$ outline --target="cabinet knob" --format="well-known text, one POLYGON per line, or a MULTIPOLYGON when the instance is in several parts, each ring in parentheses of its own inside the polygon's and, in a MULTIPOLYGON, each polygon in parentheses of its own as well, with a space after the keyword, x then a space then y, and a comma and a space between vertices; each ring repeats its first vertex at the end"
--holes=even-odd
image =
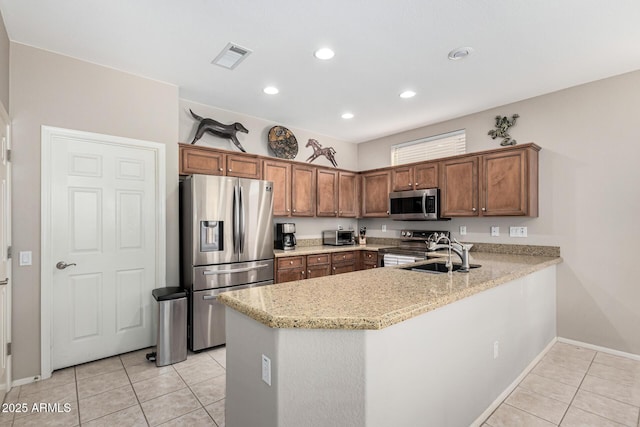
POLYGON ((319 256, 317 260, 320 261, 321 259, 319 256))
POLYGON ((378 265, 373 265, 373 268, 376 268, 377 266, 378 265))
POLYGON ((293 261, 290 261, 291 266, 293 263, 293 261))
POLYGON ((305 271, 303 269, 301 272, 302 277, 303 276, 305 275, 305 271))
POLYGON ((229 167, 228 172, 232 172, 232 169, 230 168, 229 167))
POLYGON ((311 274, 311 270, 308 270, 308 274, 311 274))
POLYGON ((336 267, 333 267, 333 271, 337 270, 336 269, 336 267))
POLYGON ((386 212, 387 216, 389 213, 388 209, 386 212))
POLYGON ((337 214, 337 211, 334 211, 334 214, 337 214))
POLYGON ((486 211, 486 208, 483 207, 482 210, 483 212, 486 211))
POLYGON ((219 171, 223 171, 223 168, 219 168, 219 171))
POLYGON ((296 211, 296 209, 293 209, 294 214, 296 211))
POLYGON ((290 209, 288 208, 285 210, 288 212, 290 212, 290 209))
POLYGON ((416 181, 415 186, 418 186, 420 184, 417 182, 416 181))
POLYGON ((471 211, 476 212, 477 209, 475 207, 471 209, 473 210, 471 211))
POLYGON ((410 188, 412 184, 410 183, 408 183, 408 185, 410 188))

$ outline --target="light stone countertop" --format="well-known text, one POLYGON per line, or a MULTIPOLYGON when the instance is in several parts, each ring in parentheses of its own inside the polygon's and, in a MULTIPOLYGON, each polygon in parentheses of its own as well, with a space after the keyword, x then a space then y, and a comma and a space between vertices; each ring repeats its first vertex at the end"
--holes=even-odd
POLYGON ((274 255, 276 258, 294 256, 314 254, 350 251, 359 250, 378 251, 379 249, 384 248, 393 247, 393 245, 366 244, 368 245, 355 245, 333 246, 328 245, 306 246, 300 246, 293 250, 286 250, 274 249, 274 255))
MULTIPOLYGON (((226 292, 217 296, 220 302, 272 328, 288 328, 374 330, 384 328, 542 269, 562 262, 562 258, 524 255, 517 255, 471 252, 471 263, 482 265, 468 273, 434 274, 404 270, 396 266, 359 271, 336 275, 226 292)), ((414 264, 418 265, 438 261, 428 260, 414 264)))

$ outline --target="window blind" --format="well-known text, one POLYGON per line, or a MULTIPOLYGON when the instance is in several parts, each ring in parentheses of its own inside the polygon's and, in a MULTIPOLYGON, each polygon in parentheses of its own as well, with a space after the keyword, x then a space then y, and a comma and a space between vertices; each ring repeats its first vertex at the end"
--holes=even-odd
POLYGON ((452 132, 420 139, 391 146, 391 165, 398 165, 429 160, 462 154, 466 154, 466 138, 465 129, 452 132))

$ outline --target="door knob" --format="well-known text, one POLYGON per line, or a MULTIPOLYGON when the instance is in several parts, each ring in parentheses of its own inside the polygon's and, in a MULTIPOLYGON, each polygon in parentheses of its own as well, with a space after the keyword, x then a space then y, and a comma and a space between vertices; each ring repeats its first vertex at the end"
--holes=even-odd
POLYGON ((60 270, 66 269, 67 267, 72 266, 76 266, 76 264, 74 263, 70 263, 68 264, 63 261, 59 261, 56 265, 56 268, 60 270))

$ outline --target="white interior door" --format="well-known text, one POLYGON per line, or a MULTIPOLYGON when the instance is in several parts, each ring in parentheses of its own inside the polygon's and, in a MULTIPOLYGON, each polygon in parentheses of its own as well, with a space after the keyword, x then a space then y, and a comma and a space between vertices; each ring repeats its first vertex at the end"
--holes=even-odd
POLYGON ((51 274, 51 370, 57 369, 150 346, 155 342, 155 309, 151 290, 164 285, 164 250, 159 233, 164 232, 164 214, 159 207, 164 196, 160 191, 158 168, 164 167, 158 160, 157 151, 123 142, 121 138, 59 130, 50 134, 47 141, 43 129, 43 145, 47 142, 50 161, 50 221, 44 226, 50 235, 48 265, 43 264, 43 277, 51 274))
POLYGON ((4 394, 11 388, 11 357, 8 348, 11 338, 11 287, 10 278, 11 268, 8 250, 10 243, 10 180, 9 145, 9 120, 4 108, 0 107, 0 138, 1 142, 0 153, 0 400, 4 399, 4 394))

